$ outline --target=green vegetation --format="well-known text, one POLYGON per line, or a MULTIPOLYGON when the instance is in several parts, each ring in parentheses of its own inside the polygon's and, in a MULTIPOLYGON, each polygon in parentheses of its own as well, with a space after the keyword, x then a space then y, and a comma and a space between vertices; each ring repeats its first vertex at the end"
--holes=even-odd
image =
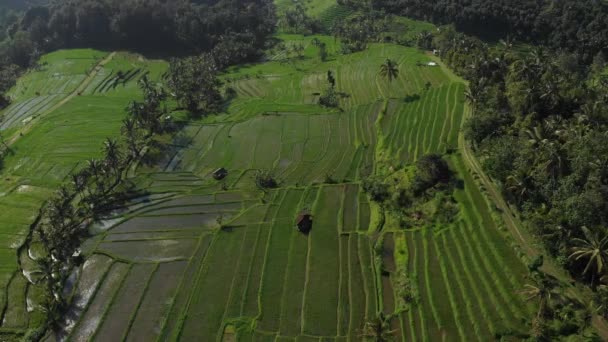
MULTIPOLYGON (((577 219, 580 234, 571 234, 561 257, 595 288, 593 296, 569 285, 550 269, 552 258, 512 237, 514 222, 464 142, 465 134, 485 158, 481 162, 504 186, 505 195, 526 214, 541 220, 557 209, 537 205, 550 190, 595 189, 574 179, 566 189, 561 182, 573 164, 555 153, 563 150, 581 151, 584 140, 573 139, 598 133, 595 118, 571 117, 547 126, 548 112, 588 105, 588 93, 571 89, 565 67, 577 64, 565 57, 551 67, 539 50, 532 58, 508 51, 507 45, 489 47, 452 29, 385 14, 377 10, 406 3, 313 0, 276 2, 280 33, 266 40, 275 22, 271 2, 153 2, 144 9, 139 2, 74 1, 29 9, 5 44, 29 70, 3 65, 6 103, 0 128, 4 157, 0 178, 0 234, 7 237, 0 249, 0 340, 133 340, 322 341, 561 340, 593 335, 603 322, 595 313, 606 313, 606 234, 581 213, 601 200, 601 190, 581 195, 559 209, 577 219), (147 49, 141 35, 147 30, 166 48, 195 55, 158 62, 137 54, 86 49, 56 51, 39 57, 29 51, 76 45, 113 47, 111 38, 132 49, 147 49), (76 23, 73 36, 59 34, 59 18, 76 23), (447 69, 437 57, 418 48, 431 49, 471 82, 467 83, 447 69), (101 29, 90 32, 83 20, 96 18, 101 29), (147 15, 156 8, 154 20, 142 20, 124 13, 147 15), (526 164, 534 166, 532 174, 504 172, 523 169, 526 164), (300 232, 302 219, 313 223, 310 231, 300 232), (554 72, 566 78, 551 86, 554 72), (77 15, 68 8, 82 6, 77 15)), ((604 67, 597 64, 581 88, 600 89, 604 67)), ((600 166, 587 173, 599 185, 603 180, 600 166)), ((589 150, 578 159, 590 166, 594 150, 589 150)), ((559 219, 565 232, 574 224, 559 219)))
MULTIPOLYGON (((523 331, 522 323, 532 315, 515 292, 524 285, 525 267, 514 254, 495 224, 488 233, 479 231, 482 222, 495 222, 481 194, 469 195, 477 187, 471 179, 464 190, 454 190, 455 207, 468 206, 467 215, 439 228, 424 223, 404 230, 363 195, 360 183, 373 174, 386 176, 419 160, 425 173, 411 173, 412 178, 424 183, 442 179, 443 164, 425 163, 424 153, 443 153, 456 147, 456 134, 462 122, 463 85, 450 79, 442 69, 420 66, 430 59, 413 49, 387 44, 372 44, 368 50, 353 55, 338 55, 338 45, 328 36, 305 37, 289 35, 281 38, 304 45, 303 58, 286 65, 280 58, 261 64, 232 69, 220 78, 237 93, 224 115, 208 115, 186 125, 172 139, 169 149, 152 164, 140 164, 129 180, 150 194, 129 200, 125 209, 103 218, 89 229, 95 236, 83 246, 88 261, 93 256, 110 256, 118 266, 126 263, 132 271, 111 271, 102 276, 76 328, 66 327, 72 337, 101 339, 110 336, 191 339, 226 335, 225 325, 234 327, 233 335, 240 339, 254 337, 304 338, 313 336, 358 338, 365 331, 372 333, 380 316, 392 327, 383 333, 406 338, 408 320, 416 323, 418 336, 434 336, 442 331, 450 336, 459 336, 458 328, 477 321, 479 338, 491 338, 495 325, 481 316, 472 316, 464 303, 452 306, 431 298, 446 295, 446 284, 459 283, 468 303, 473 301, 487 312, 494 312, 496 303, 508 303, 509 309, 490 317, 508 317, 508 327, 523 331), (450 255, 440 259, 437 245, 457 240, 462 252, 478 245, 480 255, 491 255, 483 261, 475 259, 479 268, 455 282, 439 265, 459 259, 450 255), (336 90, 351 95, 340 99, 341 110, 320 107, 312 93, 330 84, 326 70, 332 70, 336 90), (400 72, 389 87, 378 71, 386 55, 403 57, 395 61, 400 72), (310 235, 303 235, 295 229, 295 217, 304 210, 311 210, 314 222, 310 235), (159 266, 137 280, 145 283, 134 289, 130 273, 151 262, 159 266), (326 63, 319 60, 312 38, 326 43, 330 55, 326 63), (278 188, 259 191, 256 179, 277 179, 278 188), (482 278, 487 294, 479 299, 469 291, 482 278), (209 175, 220 166, 230 171, 220 183, 209 175), (401 132, 411 131, 413 148, 404 144, 401 132), (387 240, 407 250, 405 259, 387 240), (377 87, 360 87, 360 77, 377 87), (494 273, 497 268, 508 270, 509 276, 494 273), (419 299, 395 300, 395 294, 419 299), (297 88, 281 87, 281 84, 299 84, 297 88), (403 99, 405 92, 421 96, 403 99), (434 84, 430 90, 424 90, 427 82, 434 84), (472 203, 466 196, 480 196, 472 203), (406 269, 409 275, 405 281, 401 275, 406 269)), ((427 205, 429 212, 443 207, 439 198, 427 205)), ((465 260, 458 263, 448 268, 466 267, 465 260)), ((440 249, 446 253, 455 253, 453 247, 440 249)), ((453 301, 463 296, 456 291, 453 301)))

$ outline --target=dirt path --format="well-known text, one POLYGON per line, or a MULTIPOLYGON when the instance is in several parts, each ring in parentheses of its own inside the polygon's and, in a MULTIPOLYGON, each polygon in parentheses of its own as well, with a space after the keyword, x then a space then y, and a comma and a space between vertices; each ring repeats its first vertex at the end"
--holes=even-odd
POLYGON ((27 133, 31 129, 39 117, 45 116, 55 111, 64 105, 75 97, 80 95, 91 83, 104 66, 111 61, 116 54, 116 52, 111 52, 93 68, 92 72, 84 79, 76 89, 56 104, 49 109, 44 112, 39 114, 32 120, 26 125, 12 136, 7 142, 9 146, 16 142, 23 134, 27 133))

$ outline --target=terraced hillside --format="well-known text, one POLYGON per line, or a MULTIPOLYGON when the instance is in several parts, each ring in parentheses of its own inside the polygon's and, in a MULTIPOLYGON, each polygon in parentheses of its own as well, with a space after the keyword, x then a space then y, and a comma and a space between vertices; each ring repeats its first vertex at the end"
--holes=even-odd
MULTIPOLYGON (((157 165, 141 167, 134 173, 135 182, 149 193, 89 228, 93 236, 83 247, 88 260, 74 274, 69 292, 75 301, 65 325, 71 340, 359 341, 365 324, 386 313, 399 341, 473 340, 486 341, 503 331, 525 331, 533 310, 518 294, 528 271, 502 232, 502 227, 457 152, 446 157, 464 185, 454 193, 460 212, 455 222, 441 226, 402 228, 381 216, 379 206, 369 201, 360 184, 366 177, 413 162, 426 153, 455 151, 464 111, 464 84, 443 68, 425 66, 432 58, 414 49, 385 44, 372 45, 366 52, 338 56, 332 37, 315 37, 327 43, 331 54, 329 61, 319 62, 311 37, 281 36, 287 44, 301 43, 306 47, 302 58, 286 59, 278 53, 264 63, 232 69, 223 78, 238 93, 225 114, 215 115, 191 123, 175 137, 166 155, 157 165), (336 75, 338 89, 345 94, 339 111, 318 106, 318 93, 324 91, 328 69, 336 75), (263 191, 254 186, 255 170, 271 170, 279 181, 279 188, 263 191), (391 83, 378 76, 379 65, 388 57, 399 60, 399 79, 391 83), (306 236, 295 229, 296 216, 304 210, 313 214, 313 230, 306 236), (406 272, 416 295, 413 301, 403 300, 399 273, 406 272), (230 173, 223 181, 213 180, 210 172, 224 166, 230 173)), ((95 76, 97 86, 86 87, 90 97, 108 100, 113 90, 106 91, 114 73, 95 76)), ((12 311, 6 311, 5 319, 18 316, 12 311)))
MULTIPOLYGON (((442 66, 427 66, 435 58, 415 49, 391 44, 372 44, 364 51, 347 55, 338 54, 339 42, 328 36, 278 35, 287 47, 303 45, 301 57, 286 50, 271 50, 265 62, 231 68, 221 77, 236 94, 224 113, 189 122, 169 143, 165 153, 152 165, 141 165, 130 174, 140 189, 147 192, 88 228, 92 236, 82 246, 87 261, 73 273, 66 291, 73 303, 63 323, 67 340, 128 341, 176 340, 191 341, 362 341, 365 325, 383 316, 389 318, 393 336, 402 341, 488 341, 505 332, 527 332, 534 308, 519 295, 528 271, 504 231, 502 222, 460 156, 458 140, 466 109, 463 93, 466 85, 442 66), (427 153, 443 153, 462 184, 453 194, 460 212, 452 223, 402 228, 363 192, 362 180, 411 164, 427 153), (322 108, 317 102, 327 86, 327 71, 333 73, 340 98, 340 109, 322 108), (254 175, 259 170, 270 170, 280 183, 277 188, 263 191, 255 186, 254 175), (398 62, 399 76, 390 83, 379 75, 379 67, 388 57, 398 62), (313 215, 313 230, 307 235, 296 230, 296 217, 304 211, 313 215), (330 57, 322 63, 315 41, 325 42, 330 57), (222 181, 213 180, 210 173, 223 166, 230 174, 222 181)), ((68 174, 99 154, 102 140, 118 135, 127 103, 138 96, 137 81, 145 75, 160 82, 167 62, 147 60, 137 55, 86 50, 65 50, 43 56, 37 69, 23 76, 11 93, 14 103, 0 114, 5 117, 0 129, 13 149, 0 170, 0 235, 4 237, 0 252, 0 340, 18 339, 44 319, 39 305, 43 290, 29 281, 36 268, 36 248, 20 248, 42 203, 65 181, 68 174)), ((306 7, 327 29, 351 12, 334 2, 311 0, 306 7)), ((408 27, 409 36, 432 26, 400 18, 394 23, 396 34, 408 27)), ((276 1, 280 12, 290 5, 288 1, 276 1)))
POLYGON ((10 94, 14 101, 12 105, 0 113, 4 117, 1 134, 10 144, 11 152, 4 160, 0 173, 0 235, 3 241, 0 247, 0 304, 1 324, 0 333, 4 331, 20 333, 39 324, 41 319, 40 310, 36 308, 35 299, 41 293, 27 281, 28 272, 21 272, 18 256, 19 250, 29 231, 30 226, 35 220, 39 209, 47 198, 64 182, 71 171, 85 164, 87 159, 97 157, 101 154, 101 144, 106 138, 120 135, 120 124, 125 115, 124 109, 129 101, 140 95, 136 85, 136 76, 103 92, 88 91, 102 84, 103 76, 138 69, 148 71, 152 79, 160 79, 160 71, 166 67, 164 62, 145 61, 137 56, 125 53, 114 54, 91 50, 65 50, 43 56, 38 67, 21 78, 10 94))

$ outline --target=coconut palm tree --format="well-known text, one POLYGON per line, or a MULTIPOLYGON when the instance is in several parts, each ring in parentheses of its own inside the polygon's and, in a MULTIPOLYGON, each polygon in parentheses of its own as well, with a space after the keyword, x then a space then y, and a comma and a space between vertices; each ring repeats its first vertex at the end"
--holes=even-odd
POLYGON ((478 108, 477 107, 478 94, 474 93, 469 87, 464 93, 465 98, 468 104, 474 109, 478 108))
POLYGON ((108 167, 112 170, 117 174, 118 174, 121 165, 122 153, 116 140, 111 139, 107 138, 103 146, 103 151, 105 156, 104 161, 107 167, 108 167))
POLYGON ((126 118, 128 119, 123 120, 123 124, 121 128, 121 132, 124 137, 126 141, 129 154, 129 158, 127 158, 129 161, 138 156, 139 152, 139 136, 137 124, 136 120, 130 118, 126 118))
POLYGON ((536 159, 535 163, 537 166, 535 172, 542 177, 551 177, 556 178, 564 173, 566 166, 566 158, 563 157, 564 152, 560 145, 552 142, 537 147, 536 159))
POLYGON ((576 246, 572 248, 572 253, 569 258, 576 261, 583 260, 587 260, 587 264, 582 274, 592 273, 592 284, 595 283, 596 277, 602 277, 606 271, 606 263, 608 263, 608 235, 604 229, 599 228, 593 232, 584 226, 581 229, 585 237, 584 239, 578 238, 573 239, 573 241, 576 246))
POLYGON ((500 39, 499 41, 501 45, 502 45, 504 49, 510 52, 513 49, 514 45, 514 41, 511 36, 508 35, 505 39, 500 39))
POLYGON ((518 203, 529 197, 532 190, 534 186, 532 177, 525 171, 519 170, 516 174, 508 176, 505 184, 508 191, 512 194, 517 197, 518 203))
POLYGON ((398 64, 389 58, 387 58, 385 62, 381 65, 380 70, 380 75, 388 79, 389 83, 391 83, 393 79, 397 78, 399 74, 398 64))
POLYGON ((549 308, 553 302, 563 298, 555 281, 545 274, 538 272, 533 274, 533 284, 525 284, 523 289, 520 292, 524 297, 526 301, 534 300, 538 300, 539 304, 539 307, 536 318, 541 320, 545 317, 549 308))
POLYGON ((87 170, 95 179, 97 181, 101 172, 102 168, 100 162, 95 159, 91 159, 87 161, 87 170))

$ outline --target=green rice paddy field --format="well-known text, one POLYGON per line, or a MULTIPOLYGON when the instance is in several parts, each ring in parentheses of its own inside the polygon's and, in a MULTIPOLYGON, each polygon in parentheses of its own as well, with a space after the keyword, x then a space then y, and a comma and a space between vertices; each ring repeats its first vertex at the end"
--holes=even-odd
MULTIPOLYGON (((126 341, 182 340, 187 341, 360 341, 363 325, 383 313, 390 315, 396 341, 489 341, 498 331, 525 331, 534 309, 518 295, 528 272, 476 182, 457 152, 446 157, 465 186, 454 194, 461 210, 456 221, 448 225, 407 230, 387 222, 382 228, 378 207, 362 192, 361 181, 384 167, 408 165, 424 154, 456 150, 465 112, 464 83, 442 67, 417 66, 433 59, 419 50, 388 44, 374 44, 362 52, 341 56, 332 37, 316 36, 328 44, 330 59, 321 63, 311 37, 281 35, 287 44, 301 43, 306 47, 303 59, 288 60, 279 54, 272 54, 267 62, 233 68, 221 77, 238 93, 226 113, 192 122, 174 138, 168 153, 157 165, 138 168, 133 179, 150 194, 133 200, 125 209, 89 227, 93 237, 83 245, 88 260, 74 272, 70 289, 73 304, 65 324, 69 340, 126 341), (348 95, 340 100, 341 111, 319 107, 317 93, 325 90, 328 69, 336 76, 338 90, 348 95), (258 169, 272 170, 280 182, 279 188, 263 192, 254 186, 253 174, 258 169), (415 302, 406 304, 397 291, 397 273, 406 272, 417 295, 415 302), (391 83, 378 76, 379 66, 387 57, 399 61, 399 78, 391 83), (311 211, 315 221, 309 236, 295 230, 295 217, 303 210, 311 211), (229 176, 220 183, 209 174, 220 166, 229 170, 229 176), (329 176, 336 184, 324 184, 329 176)), ((103 138, 117 135, 127 101, 137 96, 136 80, 147 72, 158 81, 167 64, 124 53, 115 54, 86 50, 61 51, 42 57, 49 64, 23 77, 13 92, 14 104, 3 112, 5 123, 1 128, 17 138, 1 172, 0 205, 0 234, 4 237, 0 252, 0 333, 18 335, 39 323, 41 316, 36 300, 39 291, 20 270, 33 262, 30 255, 22 255, 18 265, 17 250, 44 199, 82 162, 98 155, 103 138), (67 97, 68 101, 55 109, 47 110, 67 97), (115 77, 120 70, 123 75, 124 83, 115 77), (85 82, 85 88, 69 98, 85 82)))

